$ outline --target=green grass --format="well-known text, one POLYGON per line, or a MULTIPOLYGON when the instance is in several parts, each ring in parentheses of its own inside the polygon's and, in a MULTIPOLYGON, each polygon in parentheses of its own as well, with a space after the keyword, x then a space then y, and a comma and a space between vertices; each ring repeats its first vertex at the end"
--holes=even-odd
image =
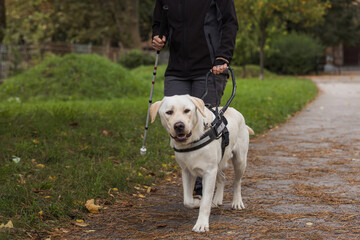
MULTIPOLYGON (((94 93, 77 91, 76 100, 69 100, 73 93, 70 87, 67 91, 56 88, 53 94, 49 94, 38 85, 34 84, 41 75, 29 72, 19 75, 0 86, 0 93, 3 97, 0 106, 0 224, 12 220, 18 233, 23 229, 30 230, 45 230, 73 219, 83 218, 86 214, 83 202, 92 198, 103 198, 112 201, 107 193, 110 188, 117 188, 122 192, 132 192, 136 184, 149 185, 162 178, 175 169, 176 164, 172 157, 173 153, 169 146, 169 139, 158 120, 150 126, 147 142, 147 156, 140 156, 139 151, 141 146, 152 76, 152 66, 144 66, 122 73, 129 82, 122 86, 129 88, 134 84, 134 89, 121 89, 125 94, 119 96, 117 90, 98 86, 94 93), (21 103, 8 101, 10 97, 21 97, 21 103), (7 89, 11 83, 16 91, 12 92, 7 89), (13 161, 14 156, 20 158, 19 164, 13 161), (26 91, 16 87, 26 84, 26 91), (141 97, 136 97, 137 92, 141 92, 141 97)), ((280 77, 269 73, 267 80, 260 81, 256 78, 243 79, 237 78, 237 94, 231 106, 243 113, 247 123, 258 135, 284 121, 316 96, 317 90, 312 81, 290 77, 280 77)), ((163 74, 166 66, 160 66, 155 88, 154 101, 162 99, 163 90, 163 74)), ((231 85, 229 82, 223 101, 227 100, 231 92, 231 85)), ((108 62, 103 69, 117 69, 118 66, 108 62)), ((90 84, 84 76, 83 80, 84 88, 90 84)), ((9 236, 0 230, 0 239, 2 235, 9 236)), ((236 74, 240 74, 239 68, 235 68, 236 74)), ((63 79, 54 74, 54 79, 63 79)), ((59 63, 59 68, 67 69, 59 63)), ((109 77, 107 84, 112 84, 109 77)), ((106 73, 98 73, 100 77, 106 73)))

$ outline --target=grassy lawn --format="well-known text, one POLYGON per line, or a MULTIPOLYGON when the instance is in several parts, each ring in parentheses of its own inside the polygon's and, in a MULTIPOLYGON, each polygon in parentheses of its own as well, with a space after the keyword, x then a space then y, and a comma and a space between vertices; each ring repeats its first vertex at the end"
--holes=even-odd
MULTIPOLYGON (((103 63, 110 75, 105 76, 101 69, 95 69, 94 73, 85 73, 88 68, 62 72, 53 66, 64 60, 60 58, 43 64, 38 70, 19 75, 0 86, 0 224, 12 220, 15 228, 11 231, 0 230, 0 238, 33 230, 45 230, 71 220, 84 218, 87 212, 84 205, 87 199, 107 199, 110 204, 114 199, 109 196, 108 191, 130 192, 134 190, 134 186, 148 186, 177 169, 172 150, 169 146, 169 140, 158 119, 150 128, 147 143, 147 155, 141 157, 139 152, 142 142, 152 75, 152 66, 143 66, 130 71, 108 63, 103 63), (104 90, 101 84, 95 87, 92 92, 83 90, 97 81, 94 75, 103 80, 104 90), (68 79, 76 79, 76 93, 70 93, 75 86, 67 85, 68 79), (122 80, 113 87, 111 77, 122 80), (91 82, 86 82, 86 78, 91 78, 91 82), (60 87, 65 85, 66 91, 60 87), (46 88, 41 87, 46 83, 46 88)), ((282 77, 267 73, 267 79, 260 82, 257 78, 237 79, 237 94, 231 105, 240 111, 245 117, 247 123, 258 135, 282 122, 316 97, 317 89, 311 81, 287 76, 282 77)), ((160 66, 156 84, 154 100, 161 100, 163 91, 163 74, 166 66, 160 66)), ((231 92, 231 85, 229 82, 223 101, 227 100, 231 92)), ((240 68, 235 68, 236 73, 240 76, 240 68)))

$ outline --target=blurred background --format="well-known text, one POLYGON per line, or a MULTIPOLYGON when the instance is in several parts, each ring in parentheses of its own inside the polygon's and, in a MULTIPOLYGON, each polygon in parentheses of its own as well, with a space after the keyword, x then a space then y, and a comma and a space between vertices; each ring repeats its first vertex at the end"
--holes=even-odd
MULTIPOLYGON (((129 68, 154 63, 151 40, 152 14, 155 0, 83 0, 79 1, 69 0, 0 0, 0 81, 17 74, 39 63, 49 53, 59 55, 70 53, 77 53, 81 54, 94 53, 106 57, 114 62, 121 63, 129 68)), ((264 77, 263 68, 281 74, 302 75, 323 72, 339 73, 343 71, 356 70, 360 65, 360 29, 359 0, 235 0, 239 26, 233 65, 243 66, 242 76, 246 77, 246 65, 253 64, 260 66, 260 80, 264 77)), ((166 63, 167 55, 163 53, 161 62, 166 63)))

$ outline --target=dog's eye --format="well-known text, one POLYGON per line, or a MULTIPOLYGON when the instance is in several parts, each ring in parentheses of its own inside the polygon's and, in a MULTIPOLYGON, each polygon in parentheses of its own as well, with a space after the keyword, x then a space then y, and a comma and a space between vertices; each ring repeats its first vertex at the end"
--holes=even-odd
POLYGON ((190 109, 185 109, 184 112, 186 114, 190 112, 190 109))
POLYGON ((170 110, 165 113, 168 115, 172 115, 173 114, 173 110, 170 110))

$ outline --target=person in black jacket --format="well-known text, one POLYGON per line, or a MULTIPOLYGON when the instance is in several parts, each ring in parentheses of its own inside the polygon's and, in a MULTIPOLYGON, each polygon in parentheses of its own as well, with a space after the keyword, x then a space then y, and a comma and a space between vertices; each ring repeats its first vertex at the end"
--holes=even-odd
MULTIPOLYGON (((211 68, 213 73, 208 86, 208 95, 203 99, 205 103, 209 104, 213 107, 218 106, 226 85, 228 76, 227 67, 230 64, 233 54, 238 26, 235 8, 233 0, 156 0, 154 11, 153 38, 152 45, 155 50, 161 50, 167 42, 168 44, 170 53, 168 66, 165 73, 164 92, 164 96, 180 95, 187 94, 200 98, 205 91, 205 77, 211 68), (168 24, 167 31, 162 39, 159 38, 160 25, 162 17, 162 10, 164 5, 168 5, 168 24)), ((197 194, 201 195, 201 188, 198 178, 195 189, 197 194)))

